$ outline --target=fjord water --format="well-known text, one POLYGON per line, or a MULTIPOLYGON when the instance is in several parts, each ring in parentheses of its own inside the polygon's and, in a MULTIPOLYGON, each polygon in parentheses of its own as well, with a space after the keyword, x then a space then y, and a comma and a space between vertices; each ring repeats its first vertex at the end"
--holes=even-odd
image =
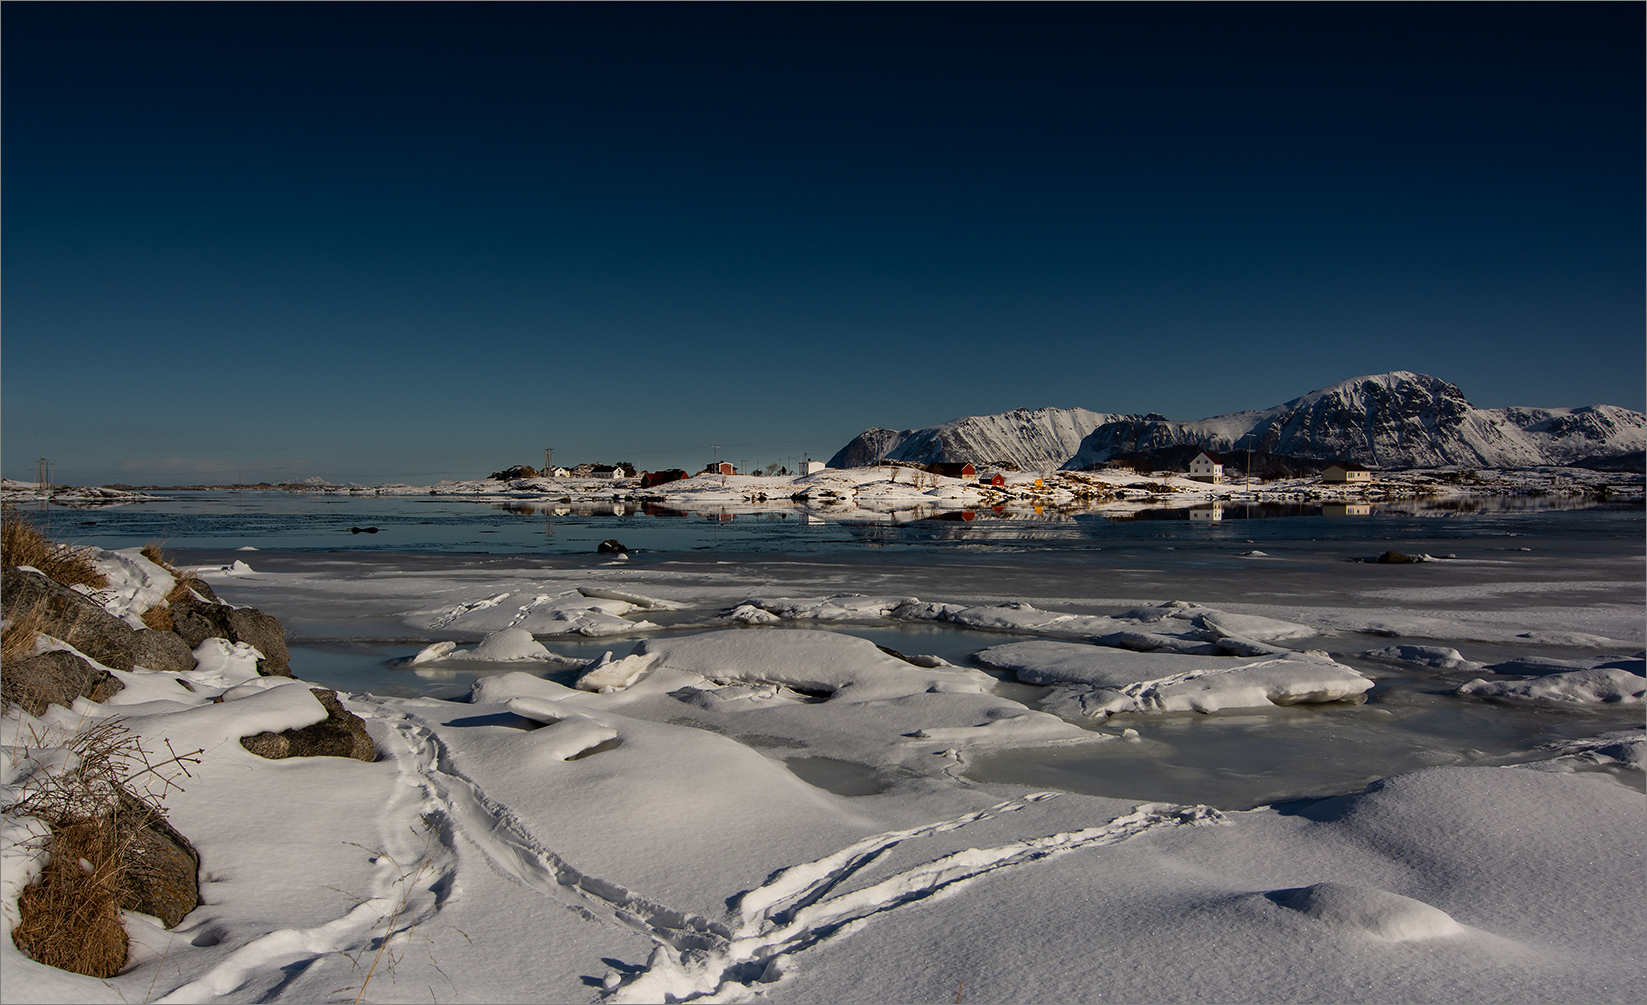
MULTIPOLYGON (((666 575, 678 594, 702 585, 703 607, 650 618, 668 634, 725 627, 712 600, 743 575, 750 595, 897 594, 942 601, 995 602, 1023 598, 1046 610, 1104 614, 1168 600, 1290 608, 1501 612, 1537 631, 1564 628, 1540 622, 1560 607, 1642 607, 1643 516, 1640 505, 1558 509, 1546 500, 1506 500, 1446 506, 1391 505, 1364 516, 1323 515, 1319 508, 1223 506, 1217 520, 1196 519, 1186 510, 1162 510, 1118 521, 1094 512, 896 518, 863 513, 822 520, 784 502, 758 512, 688 514, 614 506, 545 507, 534 501, 248 492, 176 494, 141 506, 51 513, 56 537, 112 548, 163 540, 183 564, 209 568, 243 560, 259 571, 327 571, 345 577, 464 568, 484 582, 484 568, 611 569, 611 556, 595 554, 596 544, 613 537, 632 549, 625 565, 639 580, 666 575), (1402 566, 1367 561, 1390 550, 1455 559, 1402 566)), ((1140 736, 1082 747, 1011 749, 974 758, 971 778, 1140 799, 1206 803, 1232 808, 1357 790, 1375 778, 1434 765, 1511 763, 1541 756, 1539 746, 1640 725, 1640 707, 1514 705, 1461 698, 1451 693, 1469 677, 1365 659, 1364 651, 1402 643, 1455 647, 1468 659, 1488 663, 1529 655, 1560 659, 1599 655, 1577 644, 1412 636, 1388 632, 1332 634, 1288 644, 1323 649, 1378 681, 1363 703, 1115 718, 1093 728, 1112 734, 1132 727, 1140 736)), ((459 698, 477 676, 520 669, 519 663, 407 668, 403 661, 438 636, 386 617, 339 617, 334 602, 301 595, 237 597, 231 580, 220 590, 230 602, 261 604, 289 626, 297 675, 346 690, 459 698)), ((974 666, 973 653, 1017 637, 932 624, 878 625, 804 624, 860 636, 888 648, 974 666)), ((576 660, 623 653, 648 632, 627 637, 545 637, 551 652, 576 660)), ((813 783, 830 787, 831 774, 788 749, 782 755, 805 762, 813 783)), ((1039 689, 1002 681, 1003 694, 1032 703, 1039 689)), ((863 781, 846 771, 842 794, 863 781)))

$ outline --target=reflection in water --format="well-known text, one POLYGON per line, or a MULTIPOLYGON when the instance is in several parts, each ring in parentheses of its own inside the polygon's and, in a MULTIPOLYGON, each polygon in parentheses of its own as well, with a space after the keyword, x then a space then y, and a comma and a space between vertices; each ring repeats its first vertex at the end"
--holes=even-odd
POLYGON ((119 549, 165 539, 173 549, 298 549, 313 550, 592 554, 603 539, 621 539, 633 554, 711 550, 754 553, 835 551, 863 546, 1085 548, 1183 535, 1186 542, 1286 537, 1357 539, 1472 535, 1511 531, 1506 522, 1582 510, 1640 513, 1639 503, 1608 503, 1569 496, 1546 496, 1322 502, 1185 501, 1178 505, 1152 505, 1149 499, 1099 506, 1081 502, 1060 506, 1008 500, 989 507, 945 506, 935 498, 928 505, 879 510, 843 499, 824 504, 778 500, 651 501, 431 496, 327 496, 271 491, 242 493, 180 492, 140 505, 86 513, 75 533, 76 543, 119 549), (377 527, 375 535, 353 529, 377 527), (1310 518, 1307 531, 1296 518, 1310 518))

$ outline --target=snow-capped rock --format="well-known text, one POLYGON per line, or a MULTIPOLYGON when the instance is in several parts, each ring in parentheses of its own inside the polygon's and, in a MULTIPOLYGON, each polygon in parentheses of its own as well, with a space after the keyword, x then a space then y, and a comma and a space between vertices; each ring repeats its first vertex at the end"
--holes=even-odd
POLYGON ((1422 468, 1461 465, 1506 468, 1603 462, 1641 453, 1647 443, 1647 414, 1607 404, 1566 408, 1474 408, 1457 386, 1435 377, 1403 370, 1341 381, 1268 409, 1245 411, 1194 421, 1172 421, 1161 415, 1119 415, 1064 408, 1020 409, 996 415, 960 418, 933 427, 899 432, 877 427, 866 430, 831 458, 830 467, 868 466, 883 458, 918 463, 971 462, 980 466, 1008 463, 1027 470, 1083 470, 1119 457, 1185 448, 1230 451, 1248 447, 1268 454, 1320 461, 1345 460, 1383 468, 1422 468))

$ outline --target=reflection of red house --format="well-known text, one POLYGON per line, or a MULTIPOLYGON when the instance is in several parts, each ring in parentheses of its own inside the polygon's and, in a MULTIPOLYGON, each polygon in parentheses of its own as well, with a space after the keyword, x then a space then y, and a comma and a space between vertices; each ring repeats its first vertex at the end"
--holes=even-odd
POLYGON ((977 477, 977 471, 975 466, 969 462, 963 463, 936 463, 928 466, 928 470, 935 474, 951 477, 972 479, 977 477))
POLYGON ((686 479, 690 477, 688 473, 681 469, 670 469, 665 471, 655 472, 646 472, 641 475, 640 487, 644 489, 671 482, 686 479))
POLYGON ((988 486, 1001 487, 1005 485, 1006 481, 1003 474, 997 472, 979 477, 979 484, 988 486))

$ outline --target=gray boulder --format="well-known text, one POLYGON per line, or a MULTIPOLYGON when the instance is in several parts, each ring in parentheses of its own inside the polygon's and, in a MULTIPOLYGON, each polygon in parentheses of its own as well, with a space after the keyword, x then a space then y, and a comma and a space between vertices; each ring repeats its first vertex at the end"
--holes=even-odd
POLYGON ((135 630, 134 658, 136 666, 146 670, 169 673, 183 673, 194 669, 197 663, 188 644, 176 632, 148 629, 135 630))
POLYGON ((134 630, 86 595, 57 583, 42 574, 7 565, 0 572, 0 609, 7 618, 19 618, 32 610, 40 620, 39 631, 70 644, 81 652, 113 669, 129 671, 134 667, 134 630))
POLYGON ((122 846, 125 881, 122 885, 120 906, 159 918, 167 928, 173 928, 199 904, 199 855, 190 842, 169 824, 159 810, 125 790, 118 793, 117 830, 122 846))
POLYGON ((328 713, 326 719, 310 726, 278 732, 264 732, 241 738, 241 745, 250 752, 269 759, 280 759, 297 756, 338 756, 370 761, 376 758, 375 744, 365 730, 364 721, 343 707, 334 690, 311 687, 311 692, 328 713))
POLYGON ((99 703, 123 689, 123 684, 108 671, 97 667, 71 652, 59 650, 8 663, 0 675, 0 696, 8 703, 20 706, 31 715, 41 716, 50 703, 70 707, 76 697, 85 697, 99 703))
POLYGON ((191 650, 208 638, 222 638, 232 642, 244 642, 256 648, 265 658, 258 663, 258 672, 263 675, 291 676, 288 650, 284 640, 284 628, 276 619, 255 609, 185 600, 173 604, 171 608, 175 632, 191 650))

